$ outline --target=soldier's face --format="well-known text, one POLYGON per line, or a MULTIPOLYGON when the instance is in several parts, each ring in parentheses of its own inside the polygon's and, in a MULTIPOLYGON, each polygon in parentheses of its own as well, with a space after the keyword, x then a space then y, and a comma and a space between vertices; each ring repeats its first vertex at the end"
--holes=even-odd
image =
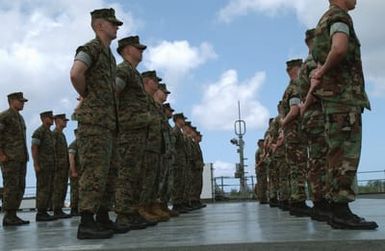
POLYGON ((357 3, 357 1, 355 0, 345 0, 345 4, 348 10, 352 10, 356 8, 355 7, 357 3))
POLYGON ((13 99, 11 105, 18 111, 19 111, 23 110, 24 106, 24 104, 25 102, 21 100, 15 99, 13 99))
POLYGON ((116 38, 117 36, 117 31, 119 28, 119 26, 114 23, 107 21, 103 20, 102 25, 102 29, 107 36, 112 40, 116 38))

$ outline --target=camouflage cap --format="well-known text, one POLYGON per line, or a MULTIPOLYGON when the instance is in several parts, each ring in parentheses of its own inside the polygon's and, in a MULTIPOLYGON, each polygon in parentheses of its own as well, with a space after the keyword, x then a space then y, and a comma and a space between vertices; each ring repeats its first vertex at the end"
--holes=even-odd
POLYGON ((156 71, 154 70, 150 71, 142 72, 141 74, 142 78, 150 78, 157 79, 159 81, 163 80, 162 79, 158 77, 156 71))
POLYGON ((259 139, 258 142, 258 144, 260 144, 264 142, 264 139, 259 139))
POLYGON ((305 33, 305 41, 307 42, 309 40, 314 38, 315 33, 315 29, 314 28, 312 29, 308 29, 305 33))
POLYGON ((23 102, 27 102, 29 100, 23 97, 23 93, 21 92, 13 92, 15 93, 11 93, 7 95, 8 100, 11 100, 16 99, 23 102))
POLYGON ((58 114, 54 116, 54 119, 61 119, 65 121, 70 121, 68 120, 70 119, 66 118, 66 114, 58 114))
POLYGON ((192 125, 191 121, 185 121, 185 125, 191 128, 192 126, 192 125))
POLYGON ((51 111, 45 111, 40 113, 40 118, 43 118, 48 117, 53 118, 54 116, 53 117, 53 112, 51 111))
POLYGON ((103 19, 110 22, 115 24, 119 26, 123 25, 123 22, 119 20, 115 17, 115 10, 112 8, 105 8, 103 9, 96 9, 94 10, 90 13, 91 15, 92 20, 97 19, 103 19))
POLYGON ((292 59, 294 60, 290 60, 286 62, 287 67, 287 71, 288 70, 296 66, 301 66, 303 62, 302 59, 292 59))
POLYGON ((175 123, 176 119, 181 119, 185 120, 188 118, 186 117, 185 117, 183 113, 175 113, 177 114, 173 114, 173 120, 175 123))
POLYGON ((166 103, 162 105, 164 106, 163 107, 166 109, 170 110, 172 112, 176 111, 171 107, 170 103, 166 103))
POLYGON ((170 94, 171 93, 167 88, 166 84, 164 83, 159 83, 159 89, 165 93, 166 94, 170 94))
POLYGON ((126 46, 130 45, 135 47, 141 50, 145 50, 147 47, 147 46, 140 43, 140 39, 139 36, 130 36, 128 37, 123 38, 119 40, 118 41, 118 46, 117 51, 120 55, 121 53, 121 52, 126 46))

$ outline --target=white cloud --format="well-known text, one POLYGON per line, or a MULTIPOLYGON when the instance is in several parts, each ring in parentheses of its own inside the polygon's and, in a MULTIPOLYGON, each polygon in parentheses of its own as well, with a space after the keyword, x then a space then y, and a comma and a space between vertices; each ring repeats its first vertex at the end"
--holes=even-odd
POLYGON ((167 84, 171 84, 171 91, 175 88, 176 84, 182 79, 191 73, 191 71, 208 61, 208 60, 216 58, 217 56, 213 48, 209 43, 205 42, 201 43, 198 47, 191 46, 188 41, 182 40, 184 41, 162 41, 157 45, 149 47, 148 52, 146 52, 144 64, 147 69, 155 69, 163 74, 162 77, 167 80, 167 84))
MULTIPOLYGON (((379 27, 380 24, 385 22, 385 15, 382 14, 385 7, 385 1, 381 0, 372 0, 370 1, 358 1, 357 5, 357 9, 351 12, 354 20, 357 32, 362 44, 362 54, 364 65, 364 69, 367 80, 374 84, 371 95, 381 96, 385 96, 385 73, 383 70, 385 63, 385 46, 383 42, 385 39, 385 30, 380 28, 372 29, 372 27, 379 27)), ((283 0, 230 0, 229 3, 218 12, 218 19, 223 22, 227 23, 231 22, 237 17, 247 15, 251 13, 256 13, 276 17, 280 14, 289 11, 295 13, 299 21, 310 28, 315 26, 323 12, 327 9, 328 1, 322 0, 295 0, 291 1, 283 0)))
MULTIPOLYGON (((76 95, 69 80, 69 71, 73 61, 75 50, 78 46, 92 39, 94 35, 90 26, 90 11, 97 8, 113 7, 116 11, 116 16, 124 22, 124 26, 119 30, 118 34, 125 34, 133 30, 134 22, 131 13, 124 11, 119 4, 110 4, 102 0, 88 1, 60 0, 55 1, 43 0, 35 1, 1 1, 0 24, 1 43, 0 48, 0 66, 1 86, 0 107, 7 108, 6 94, 16 91, 22 91, 29 100, 23 112, 30 130, 36 128, 39 123, 38 114, 43 110, 53 109, 54 112, 70 114, 76 104, 76 95)), ((112 46, 116 46, 116 40, 112 46)))
POLYGON ((218 177, 222 176, 227 177, 234 177, 235 169, 235 164, 233 163, 226 162, 219 160, 218 160, 213 163, 214 171, 214 177, 218 177))
POLYGON ((233 130, 234 121, 238 118, 238 109, 237 105, 238 99, 241 103, 241 109, 242 119, 246 121, 248 128, 255 128, 259 129, 264 128, 269 116, 269 112, 258 100, 258 96, 257 96, 259 89, 265 80, 265 72, 257 72, 253 77, 243 82, 238 81, 237 71, 233 70, 229 70, 224 72, 218 82, 212 84, 206 87, 201 103, 193 107, 192 113, 195 121, 196 120, 203 126, 208 129, 217 130, 233 130))

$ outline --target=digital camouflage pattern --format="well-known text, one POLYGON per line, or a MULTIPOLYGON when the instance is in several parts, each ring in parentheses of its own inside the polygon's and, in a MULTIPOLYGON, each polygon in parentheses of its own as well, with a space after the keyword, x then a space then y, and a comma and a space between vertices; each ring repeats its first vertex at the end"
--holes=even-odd
POLYGON ((20 206, 24 194, 25 188, 26 164, 28 160, 28 153, 26 145, 26 126, 23 117, 17 112, 12 109, 9 109, 0 113, 0 148, 8 158, 8 161, 0 163, 3 179, 3 197, 2 206, 4 211, 17 210, 20 206))
POLYGON ((74 155, 75 159, 75 166, 78 173, 78 177, 70 177, 70 207, 73 209, 78 209, 79 203, 79 176, 81 176, 80 162, 78 149, 77 144, 77 139, 73 140, 68 147, 68 154, 70 155, 74 155))
POLYGON ((117 176, 117 172, 119 168, 120 159, 117 147, 116 135, 106 128, 98 126, 94 126, 88 125, 83 127, 83 125, 79 123, 78 132, 78 139, 77 144, 79 153, 81 170, 81 175, 79 179, 79 206, 80 212, 86 211, 95 213, 100 209, 111 211, 115 192, 115 183, 117 176))
POLYGON ((66 139, 64 133, 59 131, 56 128, 53 133, 55 144, 56 162, 55 167, 54 182, 54 186, 52 198, 52 203, 53 209, 60 209, 64 207, 64 203, 67 192, 68 184, 69 166, 68 147, 66 139))
POLYGON ((275 117, 270 124, 268 129, 268 133, 269 151, 270 162, 268 166, 268 172, 269 198, 272 199, 277 199, 278 201, 279 193, 279 168, 277 164, 278 159, 274 152, 271 145, 275 143, 278 132, 279 124, 278 126, 279 121, 275 117))
POLYGON ((192 170, 195 166, 194 159, 193 145, 193 141, 191 137, 185 134, 184 137, 185 147, 187 155, 187 165, 185 166, 184 175, 183 179, 185 183, 183 198, 183 203, 188 204, 190 204, 190 198, 192 183, 193 183, 192 178, 192 170))
POLYGON ((193 149, 194 162, 193 160, 194 165, 191 171, 191 185, 190 196, 190 200, 196 202, 200 201, 200 196, 202 189, 203 182, 202 180, 202 176, 204 164, 202 152, 199 143, 193 141, 193 149))
POLYGON ((257 199, 260 201, 267 201, 267 175, 265 165, 263 159, 264 151, 263 153, 263 148, 258 148, 255 154, 255 158, 256 166, 255 170, 257 179, 257 185, 256 183, 257 189, 257 199))
POLYGON ((120 130, 119 137, 119 151, 121 160, 116 187, 115 204, 115 211, 119 214, 130 214, 135 211, 135 207, 139 205, 140 201, 140 197, 142 190, 142 171, 144 158, 144 154, 149 126, 153 119, 150 115, 148 108, 148 98, 143 87, 143 81, 140 73, 125 60, 117 66, 117 81, 121 80, 124 84, 119 92, 118 101, 118 106, 119 126, 120 130))
POLYGON ((38 210, 44 210, 48 209, 52 199, 53 183, 54 179, 55 165, 55 143, 53 133, 47 128, 42 125, 37 129, 33 132, 32 139, 34 145, 34 142, 39 142, 38 145, 38 160, 41 169, 39 173, 37 173, 36 200, 36 206, 38 210))
POLYGON ((175 138, 175 149, 174 176, 174 183, 172 195, 173 205, 180 204, 183 202, 183 197, 185 189, 185 180, 184 180, 187 164, 187 155, 184 137, 182 133, 181 129, 175 126, 172 131, 175 138))
POLYGON ((86 75, 87 93, 76 113, 77 121, 82 124, 96 125, 113 130, 117 130, 117 109, 116 105, 114 85, 116 73, 116 62, 110 48, 106 48, 98 38, 96 38, 77 49, 76 54, 80 52, 84 52, 91 58, 92 64, 87 68, 86 75))

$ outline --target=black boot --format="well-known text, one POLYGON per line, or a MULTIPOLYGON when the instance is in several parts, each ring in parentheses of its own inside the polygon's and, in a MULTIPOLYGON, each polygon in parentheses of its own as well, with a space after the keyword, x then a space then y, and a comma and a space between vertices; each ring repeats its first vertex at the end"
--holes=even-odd
POLYGON ((270 198, 269 202, 269 206, 272 208, 277 207, 279 206, 279 202, 278 202, 277 198, 270 198))
POLYGON ((378 226, 376 222, 372 221, 366 221, 365 219, 358 216, 352 213, 349 207, 348 203, 333 203, 331 204, 332 208, 333 216, 328 222, 329 225, 336 229, 341 229, 364 230, 372 230, 378 228, 378 226))
POLYGON ((288 211, 289 209, 289 204, 288 200, 282 200, 284 201, 279 201, 279 208, 283 211, 288 211))
POLYGON ((290 203, 289 210, 290 215, 292 215, 298 217, 306 217, 311 215, 311 208, 306 205, 305 201, 300 201, 302 202, 298 202, 290 203))
POLYGON ((172 209, 180 213, 181 214, 188 213, 189 211, 181 204, 174 204, 172 209))
POLYGON ((47 211, 43 210, 38 210, 37 214, 36 215, 36 221, 52 221, 56 220, 56 217, 52 216, 47 213, 47 211))
POLYGON ((110 238, 112 237, 114 232, 110 229, 100 228, 96 223, 91 212, 82 212, 81 215, 81 221, 78 228, 77 237, 79 239, 105 239, 110 238))
POLYGON ((322 200, 312 202, 314 205, 312 209, 311 215, 311 219, 314 220, 323 222, 327 222, 328 221, 332 218, 333 214, 330 204, 326 199, 320 199, 322 200))
POLYGON ((109 214, 107 210, 99 210, 96 214, 96 222, 101 228, 108 229, 113 231, 113 233, 121 234, 126 233, 129 231, 129 227, 127 230, 127 227, 118 225, 109 218, 109 214))
POLYGON ((4 225, 2 226, 18 226, 23 225, 22 221, 16 216, 16 211, 14 210, 7 210, 4 215, 2 224, 4 225))
POLYGON ((58 218, 56 219, 62 219, 69 218, 73 217, 69 214, 67 214, 62 211, 62 209, 58 209, 54 210, 54 217, 58 218))

